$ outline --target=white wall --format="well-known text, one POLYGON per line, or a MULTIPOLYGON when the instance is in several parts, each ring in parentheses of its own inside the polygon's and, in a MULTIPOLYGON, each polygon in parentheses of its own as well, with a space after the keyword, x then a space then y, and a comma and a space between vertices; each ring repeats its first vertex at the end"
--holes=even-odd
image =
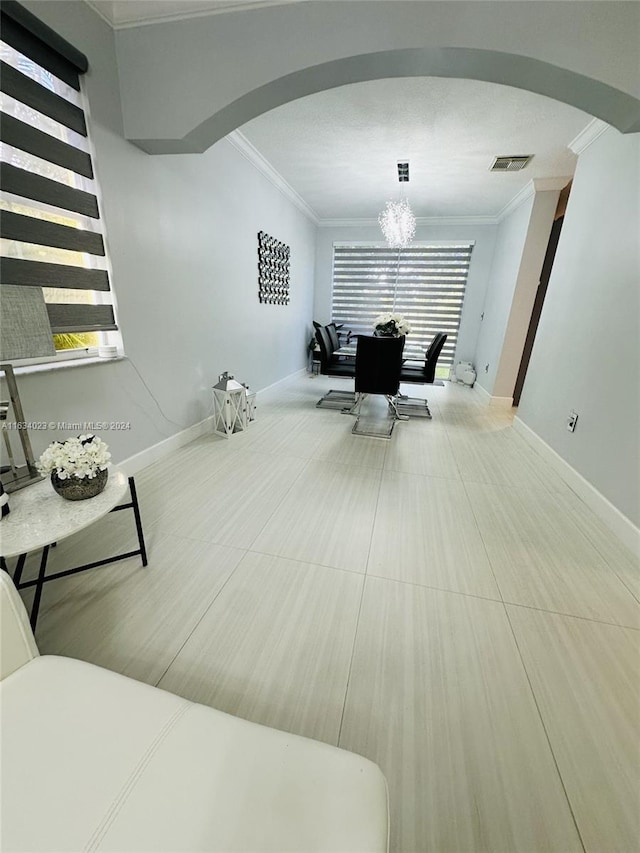
MULTIPOLYGON (((20 388, 27 419, 51 421, 131 421, 131 431, 103 433, 116 460, 128 457, 203 419, 211 409, 211 388, 220 372, 228 370, 257 390, 305 367, 308 322, 312 312, 316 227, 225 139, 203 155, 149 156, 122 138, 113 32, 84 2, 26 2, 27 7, 87 55, 91 68, 85 79, 91 114, 91 131, 97 154, 96 169, 103 193, 103 215, 127 360, 20 377, 20 388), (288 307, 258 304, 257 233, 261 229, 291 246, 291 303, 288 307)), ((33 433, 34 452, 38 453, 52 440, 66 433, 33 433)))
POLYGON ((508 399, 512 397, 533 306, 559 194, 558 190, 532 191, 523 201, 502 220, 498 228, 494 255, 491 267, 476 355, 479 384, 492 396, 508 399))
POLYGON ((640 522, 639 492, 640 478, 639 438, 640 434, 640 270, 639 247, 640 223, 640 135, 623 136, 611 128, 580 154, 544 307, 519 408, 519 418, 637 526, 640 522), (566 431, 566 419, 573 408, 580 415, 575 433, 566 431))
POLYGON ((525 243, 497 370, 493 393, 497 397, 513 398, 513 394, 539 283, 543 264, 558 202, 559 190, 536 192, 525 243))
POLYGON ((489 274, 489 284, 484 305, 481 310, 484 315, 479 332, 475 359, 478 377, 477 382, 491 395, 493 391, 510 311, 534 203, 534 195, 527 198, 502 220, 497 230, 495 249, 489 274))
MULTIPOLYGON (((495 242, 496 225, 472 225, 447 223, 437 224, 419 224, 414 238, 418 241, 471 241, 475 243, 472 255, 455 359, 474 362, 478 334, 495 242)), ((314 314, 314 319, 324 323, 329 322, 331 315, 333 242, 380 242, 382 238, 378 225, 324 226, 318 229, 316 260, 314 314)))

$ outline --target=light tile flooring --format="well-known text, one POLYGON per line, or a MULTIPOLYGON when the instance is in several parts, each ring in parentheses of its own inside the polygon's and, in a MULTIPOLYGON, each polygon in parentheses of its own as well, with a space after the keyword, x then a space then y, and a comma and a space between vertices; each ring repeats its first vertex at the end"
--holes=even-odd
MULTIPOLYGON (((445 853, 545 851, 635 852, 640 844, 638 656, 638 563, 511 427, 509 413, 484 406, 474 391, 457 385, 427 390, 434 420, 415 419, 397 426, 390 442, 351 435, 352 418, 313 406, 322 392, 342 382, 305 376, 263 397, 251 429, 228 440, 206 436, 136 475, 151 561, 146 570, 134 559, 46 586, 37 636, 42 651, 82 658, 249 719, 326 741, 361 753, 380 763, 390 785, 392 851, 445 853)), ((53 567, 91 560, 134 546, 133 523, 122 512, 65 541, 53 552, 53 567)))

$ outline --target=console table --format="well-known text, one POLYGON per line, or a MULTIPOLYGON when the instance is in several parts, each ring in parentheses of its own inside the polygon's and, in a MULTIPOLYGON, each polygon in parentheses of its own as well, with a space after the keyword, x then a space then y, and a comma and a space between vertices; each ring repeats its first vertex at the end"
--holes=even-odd
POLYGON ((140 554, 143 566, 147 566, 147 556, 134 478, 128 477, 118 469, 111 470, 104 491, 92 498, 79 501, 68 501, 55 493, 48 479, 11 494, 11 511, 0 523, 0 567, 10 574, 6 560, 17 556, 13 579, 18 590, 35 586, 35 591, 30 619, 32 628, 35 629, 44 584, 50 581, 140 554), (46 571, 49 551, 57 542, 87 527, 109 513, 127 509, 133 510, 138 538, 138 549, 48 575, 46 571), (37 579, 22 582, 21 578, 28 553, 42 549, 37 579), (130 493, 130 502, 120 503, 128 489, 130 493))

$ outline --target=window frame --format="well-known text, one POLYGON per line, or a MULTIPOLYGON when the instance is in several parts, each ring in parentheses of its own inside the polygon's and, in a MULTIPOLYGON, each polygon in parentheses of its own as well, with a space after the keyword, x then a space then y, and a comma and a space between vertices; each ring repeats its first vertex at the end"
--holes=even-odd
MULTIPOLYGON (((8 262, 4 285, 14 285, 13 298, 20 305, 19 291, 21 287, 39 289, 46 305, 70 306, 53 312, 48 309, 52 348, 56 347, 56 334, 96 334, 98 343, 67 349, 56 349, 54 354, 19 358, 9 356, 2 359, 19 368, 97 358, 100 346, 116 346, 119 357, 124 356, 106 229, 89 102, 83 77, 88 65, 85 57, 17 3, 5 2, 2 11, 3 25, 7 25, 9 36, 1 35, 9 50, 2 60, 14 73, 15 82, 7 87, 7 115, 12 117, 10 124, 23 123, 14 133, 17 144, 9 136, 2 141, 6 149, 2 161, 12 167, 17 191, 2 188, 3 208, 10 216, 3 236, 2 262, 8 262), (25 180, 22 171, 30 175, 44 174, 51 181, 94 197, 96 206, 92 214, 79 214, 63 204, 69 197, 53 194, 55 202, 43 201, 48 192, 39 192, 33 199, 24 194, 25 180), (74 157, 66 166, 68 177, 66 181, 56 175, 56 154, 61 142, 69 150, 86 152, 87 172, 82 165, 78 171, 74 157), (37 220, 61 224, 57 233, 28 225, 37 220), (96 270, 91 276, 72 275, 68 287, 65 283, 66 270, 96 270), (85 305, 110 306, 95 312, 72 307, 85 305), (67 290, 72 290, 53 299, 47 288, 67 290), (31 142, 27 127, 34 127, 41 138, 31 142), (42 285, 38 280, 37 265, 43 262, 49 267, 42 271, 42 285), (73 298, 73 292, 91 294, 87 299, 73 298), (47 176, 46 163, 54 166, 54 175, 47 176), (30 121, 29 113, 42 116, 42 121, 30 121), (83 239, 89 232, 96 235, 95 241, 83 239), (70 237, 76 227, 84 237, 70 237), (61 74, 51 65, 60 62, 61 74), (82 125, 78 132, 72 127, 73 123, 82 125), (46 147, 49 136, 52 142, 51 150, 46 147), (76 221, 61 225, 65 218, 76 221), (59 255, 68 250, 67 260, 59 255)), ((42 332, 46 341, 46 327, 41 323, 42 332)))
MULTIPOLYGON (((458 247, 468 252, 468 260, 462 296, 460 301, 458 318, 455 330, 444 328, 448 338, 440 360, 447 371, 454 366, 460 330, 462 323, 474 248, 476 244, 475 240, 466 238, 458 240, 414 240, 406 249, 399 252, 401 258, 402 252, 418 249, 450 249, 458 247)), ((332 322, 350 326, 350 319, 343 314, 336 312, 336 249, 372 249, 383 250, 390 255, 400 250, 390 248, 384 240, 335 240, 332 245, 331 280, 331 297, 330 312, 332 322)), ((381 313, 387 310, 403 315, 412 323, 411 312, 396 304, 398 289, 398 281, 397 277, 393 286, 394 294, 394 308, 381 306, 377 313, 381 313)), ((419 345, 424 345, 425 351, 433 338, 434 332, 428 338, 424 337, 420 338, 419 345)), ((412 332, 415 338, 415 330, 409 333, 408 340, 412 343, 412 332)), ((362 327, 363 323, 354 322, 355 327, 362 327)), ((435 331, 437 319, 431 323, 435 331)), ((373 334, 373 327, 369 326, 368 333, 373 334)), ((357 319, 353 317, 351 322, 357 319)))

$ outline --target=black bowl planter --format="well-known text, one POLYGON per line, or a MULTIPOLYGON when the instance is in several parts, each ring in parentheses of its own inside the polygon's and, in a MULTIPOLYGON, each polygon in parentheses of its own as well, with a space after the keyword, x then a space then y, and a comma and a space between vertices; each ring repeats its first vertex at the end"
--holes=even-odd
POLYGON ((51 473, 51 482, 55 492, 65 499, 75 501, 87 499, 96 496, 102 492, 106 485, 108 477, 108 469, 98 471, 96 476, 92 478, 78 478, 74 476, 64 479, 60 479, 55 471, 51 473))

